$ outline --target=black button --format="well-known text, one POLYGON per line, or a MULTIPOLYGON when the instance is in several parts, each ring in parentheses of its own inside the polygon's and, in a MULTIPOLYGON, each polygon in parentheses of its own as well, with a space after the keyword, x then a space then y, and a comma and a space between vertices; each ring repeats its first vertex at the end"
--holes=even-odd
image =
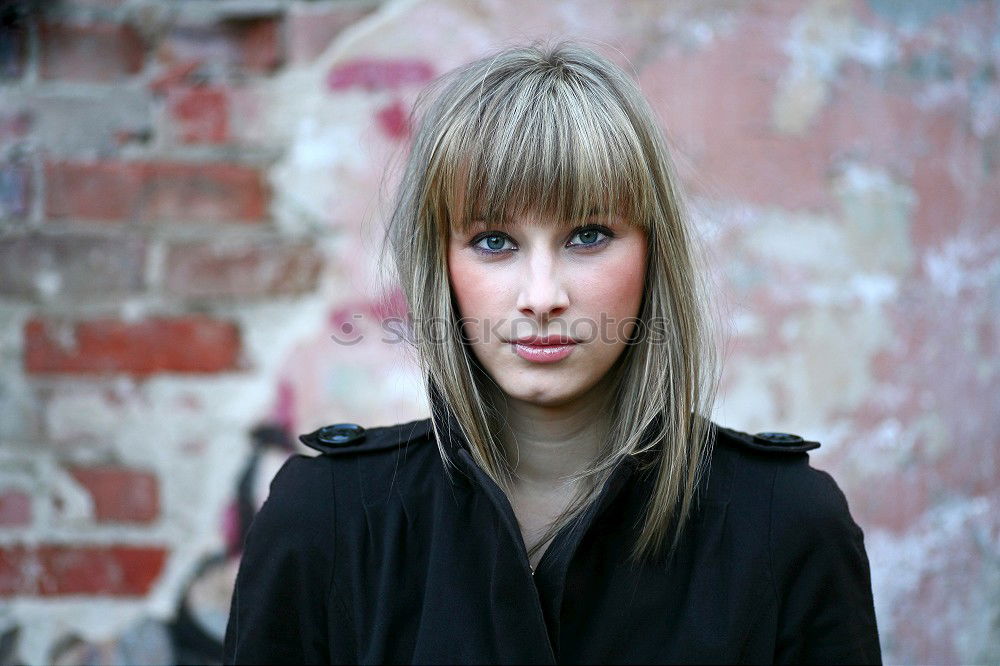
POLYGON ((794 434, 778 432, 762 432, 754 435, 754 440, 759 443, 774 446, 795 446, 800 444, 804 441, 802 437, 794 434))
POLYGON ((323 443, 336 446, 342 446, 360 443, 365 437, 365 431, 363 427, 357 424, 349 423, 341 423, 326 426, 319 429, 317 433, 317 439, 323 443))

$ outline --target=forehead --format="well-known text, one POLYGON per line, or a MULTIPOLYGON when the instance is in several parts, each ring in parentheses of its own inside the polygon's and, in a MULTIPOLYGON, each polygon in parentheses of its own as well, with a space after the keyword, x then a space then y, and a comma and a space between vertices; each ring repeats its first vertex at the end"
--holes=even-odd
POLYGON ((605 206, 592 206, 575 218, 570 216, 562 216, 558 214, 537 209, 515 212, 508 212, 502 215, 492 214, 488 211, 476 212, 468 220, 466 224, 470 226, 506 226, 523 224, 545 226, 564 226, 576 223, 583 219, 615 217, 620 217, 618 213, 605 206))
POLYGON ((508 197, 494 188, 480 186, 476 191, 467 178, 458 178, 445 196, 444 206, 451 229, 465 231, 484 228, 501 228, 519 225, 530 225, 564 227, 585 222, 594 218, 617 217, 630 220, 631 207, 623 203, 611 204, 606 193, 590 191, 586 188, 572 187, 562 191, 556 191, 552 188, 543 188, 536 183, 534 187, 520 187, 508 197))
POLYGON ((557 85, 555 95, 527 101, 518 96, 494 96, 490 104, 442 121, 437 150, 430 164, 427 194, 436 222, 452 229, 468 230, 482 220, 492 226, 507 226, 531 219, 538 224, 567 225, 613 211, 641 226, 654 196, 641 138, 632 124, 623 122, 621 109, 605 96, 588 97, 578 90, 557 85))
POLYGON ((466 219, 453 219, 449 229, 455 233, 471 233, 496 229, 502 229, 523 226, 537 226, 557 228, 568 228, 589 221, 600 221, 614 224, 626 222, 622 215, 603 207, 593 207, 580 218, 568 218, 536 210, 530 210, 519 213, 509 213, 502 216, 485 213, 475 214, 466 219))

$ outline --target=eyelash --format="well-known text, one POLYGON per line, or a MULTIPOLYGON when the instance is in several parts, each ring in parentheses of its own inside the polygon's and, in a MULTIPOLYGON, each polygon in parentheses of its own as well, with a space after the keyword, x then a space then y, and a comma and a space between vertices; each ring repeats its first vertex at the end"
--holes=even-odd
MULTIPOLYGON (((578 247, 586 249, 603 246, 616 236, 610 229, 601 225, 586 225, 575 228, 572 232, 570 237, 571 239, 582 232, 589 231, 597 231, 605 237, 593 243, 585 244, 575 244, 567 247, 578 247)), ((480 233, 470 243, 474 250, 482 254, 494 256, 503 254, 512 251, 511 249, 492 250, 479 246, 479 243, 488 238, 496 236, 502 237, 513 242, 508 235, 502 232, 494 231, 480 233)))

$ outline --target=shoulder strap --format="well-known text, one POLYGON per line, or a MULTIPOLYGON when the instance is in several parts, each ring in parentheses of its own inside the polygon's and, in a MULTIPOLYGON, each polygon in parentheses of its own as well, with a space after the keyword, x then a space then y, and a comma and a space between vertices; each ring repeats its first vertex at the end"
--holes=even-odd
POLYGON ((733 446, 776 455, 803 453, 820 447, 820 442, 804 440, 801 436, 789 433, 775 432, 761 432, 754 435, 718 426, 718 441, 733 446))
POLYGON ((324 426, 310 433, 299 435, 299 440, 307 446, 328 455, 346 455, 376 451, 394 448, 413 442, 430 440, 432 431, 430 418, 401 424, 367 429, 355 423, 339 423, 324 426))

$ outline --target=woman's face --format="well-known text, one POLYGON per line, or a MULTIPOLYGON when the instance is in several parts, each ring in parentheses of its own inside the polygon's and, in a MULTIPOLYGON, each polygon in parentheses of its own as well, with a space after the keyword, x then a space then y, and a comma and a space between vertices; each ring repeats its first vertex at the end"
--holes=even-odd
POLYGON ((449 237, 448 260, 450 282, 471 350, 488 373, 510 397, 537 405, 556 406, 570 402, 596 386, 625 349, 641 305, 646 267, 647 240, 644 231, 615 216, 598 215, 579 226, 560 224, 531 213, 516 217, 502 228, 478 221, 468 233, 453 231, 449 237))

